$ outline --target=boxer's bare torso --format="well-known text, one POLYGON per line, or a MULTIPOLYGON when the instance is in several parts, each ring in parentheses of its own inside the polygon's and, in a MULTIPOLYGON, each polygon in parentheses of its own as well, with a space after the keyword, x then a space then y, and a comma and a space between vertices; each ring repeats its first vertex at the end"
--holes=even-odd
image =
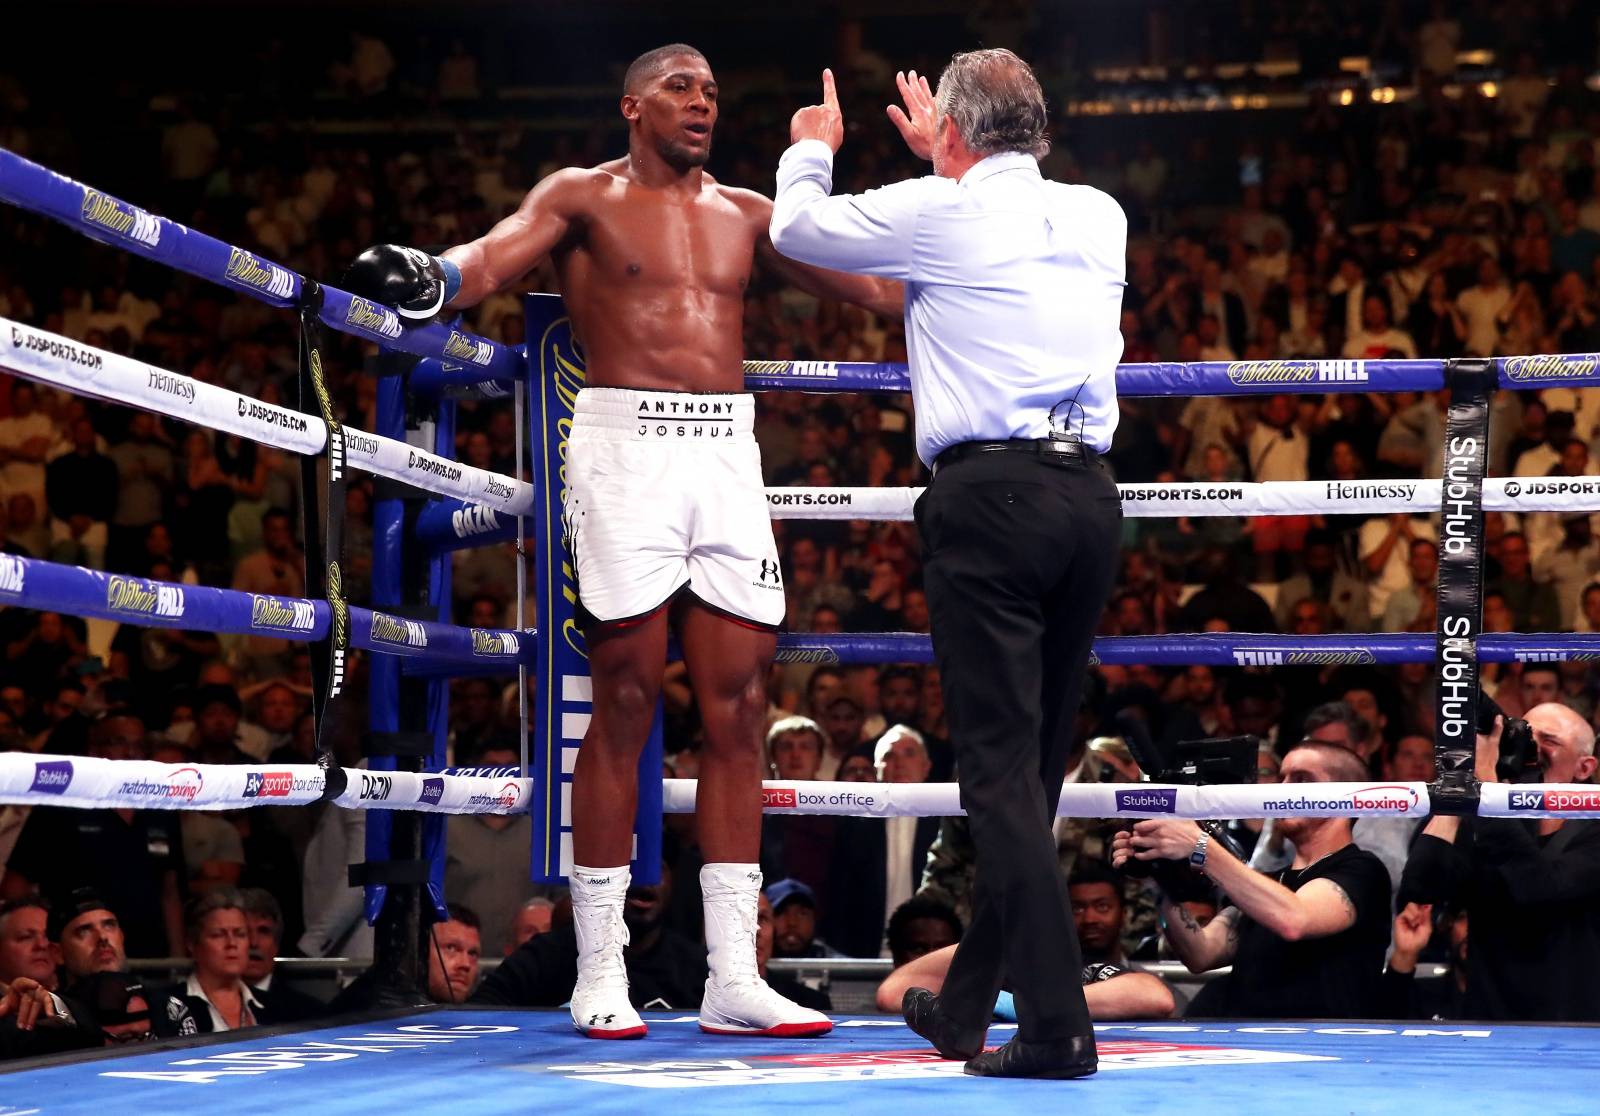
POLYGON ((560 170, 540 182, 513 213, 482 238, 444 253, 462 269, 463 285, 451 306, 470 306, 495 291, 512 287, 546 256, 555 264, 560 290, 587 358, 587 383, 596 386, 708 392, 742 392, 743 302, 755 256, 790 282, 818 295, 850 301, 898 318, 902 306, 899 283, 810 268, 779 256, 767 238, 772 202, 756 192, 721 185, 703 171, 716 118, 716 83, 705 61, 683 57, 622 103, 630 128, 630 154, 593 168, 560 170))

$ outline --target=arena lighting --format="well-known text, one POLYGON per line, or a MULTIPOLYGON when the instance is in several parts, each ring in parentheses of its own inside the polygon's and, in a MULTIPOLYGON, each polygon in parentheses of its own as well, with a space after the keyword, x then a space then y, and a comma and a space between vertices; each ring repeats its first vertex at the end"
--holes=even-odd
POLYGON ((1342 106, 1348 106, 1354 103, 1354 93, 1352 89, 1347 88, 1340 90, 1338 97, 1338 103, 1342 106))
POLYGON ((1499 90, 1497 83, 1490 81, 1485 81, 1479 85, 1478 89, 1482 96, 1492 99, 1498 96, 1499 90))

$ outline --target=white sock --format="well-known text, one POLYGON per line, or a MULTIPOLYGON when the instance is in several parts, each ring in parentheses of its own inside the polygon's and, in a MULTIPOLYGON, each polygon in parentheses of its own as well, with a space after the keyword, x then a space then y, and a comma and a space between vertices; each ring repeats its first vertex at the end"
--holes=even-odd
POLYGON ((700 875, 705 917, 704 921, 711 981, 719 984, 738 983, 759 979, 755 953, 755 936, 762 877, 759 864, 716 863, 703 865, 700 875))

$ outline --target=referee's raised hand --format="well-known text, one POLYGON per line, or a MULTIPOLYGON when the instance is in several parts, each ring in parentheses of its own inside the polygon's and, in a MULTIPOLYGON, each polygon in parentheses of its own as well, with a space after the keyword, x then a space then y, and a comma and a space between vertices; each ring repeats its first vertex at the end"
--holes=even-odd
POLYGON ((843 138, 842 112, 839 105, 834 78, 831 69, 825 69, 822 74, 823 100, 820 105, 807 106, 798 110, 791 119, 791 144, 807 139, 816 139, 825 142, 835 153, 841 147, 843 138))

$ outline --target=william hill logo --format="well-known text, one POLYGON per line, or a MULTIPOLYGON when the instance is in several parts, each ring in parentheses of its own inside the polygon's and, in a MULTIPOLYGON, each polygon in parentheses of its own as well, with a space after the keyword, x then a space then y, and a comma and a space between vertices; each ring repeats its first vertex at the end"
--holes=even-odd
POLYGON ((1359 360, 1267 360, 1263 361, 1232 361, 1227 366, 1227 378, 1236 385, 1267 384, 1293 385, 1320 382, 1367 382, 1369 378, 1364 362, 1359 360))
POLYGON ((354 327, 389 338, 397 338, 401 335, 402 329, 398 316, 387 309, 362 298, 352 297, 346 317, 346 323, 354 327))
POLYGON ((133 578, 114 575, 108 579, 106 602, 110 610, 122 613, 169 618, 182 618, 185 610, 184 590, 178 586, 164 585, 133 578))
POLYGON ((426 632, 422 625, 417 622, 394 617, 374 611, 372 617, 370 636, 373 641, 414 648, 424 648, 428 646, 426 632))
POLYGON ((91 189, 85 189, 80 215, 81 220, 113 233, 119 237, 153 248, 160 244, 160 220, 146 212, 91 189))
POLYGON ((289 272, 272 264, 264 264, 253 255, 238 248, 231 248, 225 274, 227 278, 237 283, 283 298, 291 298, 293 294, 293 281, 289 272))
POLYGON ((274 597, 252 594, 251 626, 300 633, 310 633, 315 627, 315 612, 312 602, 303 600, 282 600, 274 597))
POLYGON ((1508 379, 1515 381, 1554 379, 1574 379, 1594 377, 1600 368, 1600 358, 1593 354, 1558 355, 1552 354, 1507 357, 1503 359, 1502 366, 1508 379))
POLYGON ((443 352, 446 357, 463 360, 482 366, 488 366, 491 362, 492 348, 487 341, 473 339, 453 329, 443 347, 443 352))
POLYGON ((519 641, 515 634, 507 632, 497 632, 481 629, 471 628, 472 654, 487 656, 516 656, 519 651, 519 641))

